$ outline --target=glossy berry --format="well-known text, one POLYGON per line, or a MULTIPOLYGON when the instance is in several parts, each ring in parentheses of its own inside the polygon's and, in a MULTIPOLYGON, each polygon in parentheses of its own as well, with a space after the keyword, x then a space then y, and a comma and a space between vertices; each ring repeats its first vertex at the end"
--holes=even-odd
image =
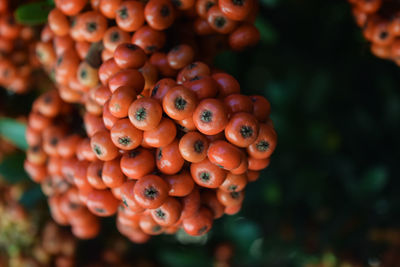
POLYGON ((207 153, 208 159, 213 163, 218 166, 227 170, 231 170, 236 168, 240 165, 241 161, 241 153, 239 149, 233 145, 223 140, 217 140, 210 143, 207 153))
POLYGON ((146 21, 151 28, 158 30, 164 30, 171 26, 174 21, 175 17, 175 13, 174 8, 170 0, 150 0, 146 5, 144 11, 146 21))
POLYGON ((129 119, 125 118, 126 119, 121 119, 116 122, 113 126, 110 131, 111 139, 115 146, 121 149, 126 150, 131 150, 137 148, 141 144, 142 140, 143 132, 135 127, 130 123, 129 119))
POLYGON ((93 190, 88 196, 87 202, 87 206, 89 210, 93 213, 98 216, 105 217, 110 216, 116 213, 119 203, 119 201, 117 201, 109 190, 93 190))
POLYGON ((160 103, 154 99, 150 98, 141 98, 136 100, 130 105, 128 113, 130 122, 137 128, 141 130, 147 131, 155 129, 159 124, 161 120, 162 116, 162 109, 160 103))
POLYGON ((246 147, 253 143, 256 139, 258 135, 259 128, 259 124, 256 118, 252 114, 244 112, 240 112, 233 115, 230 119, 225 129, 225 136, 228 141, 235 145, 239 147, 246 147))
POLYGON ((248 16, 250 12, 253 7, 253 0, 219 0, 218 5, 221 11, 230 19, 238 21, 243 21, 248 16))
POLYGON ((124 154, 121 159, 120 165, 123 173, 130 178, 139 179, 143 176, 152 172, 155 167, 155 163, 154 156, 149 150, 142 148, 138 148, 140 149, 133 150, 124 154))
POLYGON ((207 208, 203 207, 201 207, 198 212, 189 218, 183 220, 183 228, 188 235, 197 236, 203 235, 205 234, 211 229, 213 220, 213 215, 211 211, 207 208))
POLYGON ((142 48, 141 48, 136 45, 128 43, 122 43, 115 49, 114 54, 114 59, 117 65, 121 68, 139 68, 143 66, 145 64, 147 57, 144 52, 142 48))
POLYGON ((112 160, 118 156, 118 150, 116 146, 113 143, 109 132, 105 131, 98 131, 91 139, 91 146, 93 151, 98 158, 99 159, 105 161, 112 160))
POLYGON ((203 160, 207 157, 207 154, 209 143, 208 139, 203 135, 201 133, 195 132, 189 132, 182 136, 179 142, 179 149, 180 153, 185 160, 191 162, 199 162, 203 160))
POLYGON ((137 1, 125 1, 121 3, 116 11, 116 22, 119 28, 125 31, 130 32, 136 31, 143 25, 145 21, 144 14, 144 8, 142 3, 137 1))
POLYGON ((228 118, 226 109, 222 102, 216 99, 208 98, 210 99, 205 99, 200 102, 193 114, 193 121, 196 127, 201 133, 209 135, 213 135, 218 133, 224 130, 224 129, 228 123, 228 118))
POLYGON ((138 203, 140 205, 144 208, 153 209, 160 207, 166 200, 168 196, 168 185, 163 179, 158 176, 154 175, 147 175, 138 180, 135 185, 134 190, 135 199, 138 203))
POLYGON ((192 163, 190 167, 191 174, 193 179, 195 183, 203 187, 210 188, 217 188, 222 184, 226 177, 226 171, 210 162, 207 158, 202 161, 197 163, 192 163))
POLYGON ((192 178, 190 172, 186 171, 182 171, 178 173, 173 175, 168 175, 164 177, 165 181, 167 182, 169 186, 169 190, 168 194, 171 196, 175 196, 182 197, 189 195, 192 191, 194 187, 194 183, 192 178))
POLYGON ((171 118, 177 120, 182 120, 191 117, 197 105, 197 97, 195 93, 189 89, 183 86, 178 86, 170 89, 165 95, 162 102, 164 112, 171 118))

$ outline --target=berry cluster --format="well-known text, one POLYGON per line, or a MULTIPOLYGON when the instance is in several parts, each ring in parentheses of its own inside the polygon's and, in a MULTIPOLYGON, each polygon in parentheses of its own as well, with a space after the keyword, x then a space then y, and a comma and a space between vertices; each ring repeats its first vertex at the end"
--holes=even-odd
POLYGON ((400 6, 396 1, 386 0, 348 0, 353 6, 353 15, 357 24, 363 29, 363 35, 371 44, 371 52, 377 57, 394 61, 398 65, 400 65, 400 12, 400 6))
POLYGON ((0 3, 0 86, 4 87, 13 92, 18 93, 25 93, 29 88, 32 70, 39 65, 33 52, 35 48, 34 31, 31 27, 23 26, 16 22, 12 13, 12 9, 8 0, 1 0, 0 3))
MULTIPOLYGON (((32 249, 33 251, 31 259, 36 263, 30 266, 45 266, 52 265, 58 267, 64 266, 67 267, 72 266, 76 266, 76 261, 77 241, 71 233, 67 229, 63 229, 54 222, 49 220, 41 230, 39 241, 32 249)), ((24 262, 24 263, 19 266, 27 266, 28 264, 24 262)))
POLYGON ((162 233, 173 234, 182 227, 189 235, 202 235, 211 229, 213 220, 225 214, 235 214, 241 209, 246 184, 257 179, 260 171, 269 165, 269 159, 276 146, 277 137, 270 119, 270 104, 263 96, 242 96, 238 81, 227 73, 211 68, 207 62, 212 60, 218 49, 210 50, 210 40, 214 39, 230 45, 232 49, 239 50, 258 42, 259 34, 253 23, 257 8, 254 0, 177 0, 151 0, 147 2, 107 0, 91 1, 90 5, 84 0, 57 0, 55 9, 50 12, 47 25, 43 30, 36 51, 43 66, 54 77, 57 89, 44 94, 35 101, 29 118, 26 136, 29 146, 25 168, 34 181, 41 183, 44 193, 48 195, 52 216, 60 224, 72 226, 72 232, 79 238, 93 238, 100 230, 99 217, 116 215, 117 229, 135 243, 147 242, 150 236, 162 233))
MULTIPOLYGON (((43 193, 48 196, 48 201, 53 219, 58 223, 62 225, 71 225, 73 234, 80 238, 91 238, 97 235, 100 229, 100 224, 99 219, 90 212, 83 203, 81 199, 80 193, 75 185, 82 181, 87 182, 86 174, 88 162, 84 161, 80 162, 77 157, 81 158, 81 154, 85 152, 84 132, 80 127, 82 126, 81 117, 76 109, 70 105, 62 101, 57 91, 53 90, 47 92, 36 99, 33 105, 32 111, 28 118, 28 125, 26 133, 26 137, 29 147, 24 165, 25 169, 33 181, 41 184, 43 193)), ((89 146, 88 150, 91 151, 89 146)))
MULTIPOLYGON (((99 65, 113 58, 115 50, 119 44, 128 43, 141 48, 146 53, 139 58, 146 57, 154 66, 146 64, 139 69, 145 76, 151 76, 148 80, 156 80, 159 72, 164 76, 176 76, 176 69, 183 66, 170 66, 167 62, 167 54, 161 51, 174 49, 171 56, 178 60, 183 56, 187 56, 187 47, 190 47, 191 57, 211 62, 217 52, 225 47, 240 50, 257 43, 260 37, 257 29, 253 24, 257 9, 257 2, 253 0, 175 0, 151 0, 144 4, 139 1, 101 0, 88 2, 84 0, 55 0, 56 8, 51 11, 48 17, 48 23, 44 28, 41 35, 41 40, 36 47, 36 53, 42 65, 54 78, 59 88, 61 96, 66 102, 85 102, 85 93, 98 84, 99 65)), ((120 53, 125 53, 123 49, 120 53)))
MULTIPOLYGON (((82 120, 87 136, 78 130, 76 118, 80 117, 58 96, 56 89, 45 94, 35 101, 28 122, 27 139, 30 146, 25 167, 33 180, 42 183, 43 191, 47 194, 54 219, 61 224, 71 224, 74 234, 82 238, 94 237, 99 231, 97 216, 110 216, 117 213, 117 224, 119 231, 135 242, 146 242, 150 234, 173 233, 182 227, 189 235, 202 235, 210 230, 214 219, 226 214, 235 214, 240 210, 246 184, 257 179, 260 171, 268 166, 270 157, 276 145, 276 135, 270 117, 270 103, 262 96, 247 96, 240 94, 240 85, 231 75, 217 71, 212 72, 206 63, 200 62, 181 62, 182 58, 168 61, 184 67, 179 70, 175 78, 164 78, 156 82, 153 88, 146 93, 144 76, 136 69, 145 65, 145 53, 141 48, 130 44, 121 44, 115 50, 113 59, 114 69, 98 73, 102 84, 87 98, 103 109, 87 107, 82 120)), ((174 49, 167 54, 169 59, 173 58, 174 49)))

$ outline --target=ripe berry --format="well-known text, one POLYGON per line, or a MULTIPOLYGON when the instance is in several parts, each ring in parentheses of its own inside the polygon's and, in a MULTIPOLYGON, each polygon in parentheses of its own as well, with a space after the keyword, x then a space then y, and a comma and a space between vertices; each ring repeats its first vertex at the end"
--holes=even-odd
POLYGON ((156 164, 159 171, 165 174, 171 175, 179 172, 184 164, 184 160, 179 151, 178 140, 174 140, 174 141, 167 145, 162 147, 159 147, 156 152, 156 164))
POLYGON ((240 21, 244 20, 248 16, 250 12, 253 7, 253 0, 219 0, 218 5, 220 9, 228 18, 233 20, 240 21))
POLYGON ((115 26, 107 29, 107 30, 104 34, 103 40, 103 44, 106 50, 111 51, 109 52, 114 52, 117 47, 121 44, 130 42, 130 37, 129 33, 126 32, 115 26))
POLYGON ((146 21, 151 28, 158 30, 164 30, 170 27, 174 21, 175 17, 175 13, 174 8, 170 0, 150 0, 146 5, 144 11, 146 21))
POLYGON ((151 210, 151 215, 155 221, 157 223, 162 226, 170 226, 177 222, 181 214, 181 210, 182 208, 180 202, 176 199, 172 197, 167 197, 167 198, 163 204, 159 207, 155 209, 151 210))
POLYGON ((136 100, 137 96, 136 92, 134 88, 129 86, 122 86, 113 92, 110 98, 109 105, 109 110, 112 115, 118 118, 123 118, 128 116, 129 107, 134 100, 136 100))
POLYGON ((130 123, 129 119, 125 118, 126 119, 121 119, 116 122, 113 126, 110 131, 111 139, 115 146, 121 149, 127 150, 131 150, 137 148, 141 144, 142 140, 143 132, 135 127, 130 123))
POLYGON ((89 210, 93 213, 98 216, 105 217, 111 216, 116 213, 118 208, 119 202, 117 201, 109 190, 94 190, 88 195, 87 202, 87 206, 89 210))
POLYGON ((210 143, 207 153, 208 159, 214 164, 218 166, 227 170, 231 170, 236 168, 240 165, 241 161, 241 153, 239 149, 233 145, 225 141, 221 140, 217 140, 210 143))
POLYGON ((183 220, 183 228, 189 235, 198 236, 206 234, 211 228, 212 226, 213 219, 213 215, 211 211, 207 208, 205 207, 201 207, 197 213, 196 213, 192 216, 188 218, 183 220))
POLYGON ((145 63, 147 58, 143 50, 139 47, 133 44, 125 43, 123 43, 118 46, 114 52, 114 59, 119 67, 122 68, 138 68, 142 67, 145 63))
POLYGON ((150 54, 155 52, 161 49, 164 45, 166 41, 166 37, 164 32, 160 31, 158 31, 148 26, 143 26, 139 29, 133 34, 131 42, 136 45, 142 48, 146 53, 146 54, 150 54))
POLYGON ((225 136, 228 141, 235 145, 239 147, 246 147, 250 145, 257 139, 259 128, 259 124, 256 118, 251 113, 240 112, 233 115, 226 126, 225 131, 225 136))
MULTIPOLYGON (((60 10, 56 8, 51 11, 48 16, 48 20, 49 26, 53 33, 60 36, 63 36, 69 33, 69 23, 68 19, 60 10)), ((4 32, 3 30, 2 33, 4 32)))
POLYGON ((161 206, 166 200, 168 196, 168 185, 163 179, 158 176, 154 175, 147 175, 138 180, 135 185, 134 189, 134 193, 135 199, 138 203, 140 205, 144 208, 155 209, 161 206))
POLYGON ((194 181, 200 186, 208 188, 218 188, 222 184, 226 177, 226 171, 217 166, 212 163, 207 159, 204 159, 203 161, 196 163, 192 163, 190 167, 191 174, 194 181))
POLYGON ((148 131, 156 128, 159 124, 161 120, 162 116, 162 110, 161 106, 158 101, 151 98, 141 98, 136 100, 130 105, 128 113, 130 122, 137 128, 141 130, 148 131))
POLYGON ((152 147, 157 147, 157 148, 165 146, 171 143, 175 138, 177 131, 176 127, 173 121, 167 118, 163 118, 157 126, 157 127, 151 130, 145 131, 144 130, 143 137, 144 142, 152 147))
POLYGON ((236 28, 237 24, 237 22, 227 17, 217 6, 213 6, 208 10, 207 15, 207 20, 211 27, 216 31, 222 34, 226 34, 230 33, 236 28))
POLYGON ((193 61, 194 57, 194 52, 193 48, 188 45, 184 44, 173 47, 169 52, 168 51, 167 58, 168 63, 172 68, 176 69, 180 69, 184 67, 193 61))
POLYGON ((118 156, 118 149, 113 143, 109 132, 108 132, 104 130, 103 131, 99 131, 92 136, 91 141, 91 146, 93 151, 97 157, 99 159, 105 161, 112 160, 118 156))
POLYGON ((139 179, 144 176, 152 172, 155 168, 155 161, 153 153, 146 149, 142 148, 138 148, 138 149, 127 152, 123 154, 120 164, 122 172, 128 177, 134 179, 139 179))
POLYGON ((212 98, 208 98, 201 101, 195 110, 193 114, 193 121, 196 127, 201 133, 209 135, 213 135, 218 133, 224 130, 224 129, 228 123, 228 119, 227 114, 225 107, 221 101, 212 98))
POLYGON ((142 3, 137 1, 125 1, 121 3, 116 11, 116 22, 119 27, 123 30, 129 32, 138 31, 141 26, 143 25, 145 20, 144 15, 144 8, 142 3))
POLYGON ((163 107, 164 112, 171 118, 177 120, 182 120, 192 116, 197 104, 197 99, 196 94, 192 91, 188 89, 183 86, 177 86, 172 88, 167 92, 162 101, 163 107))
POLYGON ((250 156, 255 158, 258 159, 262 159, 269 158, 275 149, 277 141, 277 137, 276 133, 270 125, 266 124, 261 124, 260 127, 257 139, 247 148, 247 151, 250 156))
POLYGON ((179 142, 179 149, 180 153, 185 160, 191 162, 199 162, 203 160, 207 157, 207 153, 209 142, 206 137, 204 137, 201 133, 195 132, 188 132, 182 137, 181 138, 179 142))
POLYGON ((192 191, 194 187, 194 183, 192 178, 189 172, 187 171, 182 171, 178 173, 173 175, 168 175, 164 177, 165 181, 168 183, 169 187, 170 188, 168 193, 170 196, 174 196, 183 197, 189 195, 192 191))

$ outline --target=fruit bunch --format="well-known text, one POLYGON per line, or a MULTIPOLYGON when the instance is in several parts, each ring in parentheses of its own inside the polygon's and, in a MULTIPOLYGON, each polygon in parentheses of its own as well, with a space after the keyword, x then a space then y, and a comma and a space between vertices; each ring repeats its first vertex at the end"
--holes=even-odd
POLYGON ((146 64, 145 53, 140 47, 130 44, 121 44, 116 48, 113 58, 100 66, 99 79, 103 84, 86 97, 96 105, 87 105, 83 112, 83 123, 78 121, 80 112, 64 102, 55 90, 45 93, 36 100, 28 120, 27 139, 29 146, 25 168, 34 181, 41 183, 45 194, 49 196, 49 204, 54 219, 61 224, 70 224, 75 235, 81 238, 91 238, 99 232, 99 222, 97 218, 117 214, 117 226, 120 232, 135 242, 144 242, 152 235, 163 233, 173 233, 182 227, 189 235, 202 235, 210 230, 214 219, 226 214, 235 214, 241 209, 246 184, 257 179, 260 171, 268 166, 270 157, 276 146, 276 135, 270 117, 270 103, 262 96, 247 96, 240 94, 240 85, 230 74, 213 70, 204 62, 190 62, 191 57, 173 57, 173 53, 188 48, 183 45, 168 52, 169 64, 176 65, 176 77, 158 80, 151 90, 144 90, 146 81, 138 69, 146 64), (106 68, 111 60, 114 68, 106 68))
POLYGON ((263 96, 242 96, 238 81, 230 75, 208 66, 219 48, 211 48, 217 43, 239 50, 259 42, 259 33, 253 24, 258 5, 254 0, 187 1, 151 0, 146 3, 135 1, 101 0, 88 2, 84 0, 57 0, 55 8, 49 13, 48 23, 43 30, 35 51, 41 63, 54 78, 57 88, 40 96, 34 103, 29 117, 26 135, 29 146, 25 168, 35 182, 41 183, 43 191, 48 197, 52 216, 59 224, 72 226, 72 231, 78 238, 92 238, 100 232, 99 217, 116 215, 117 229, 135 243, 146 242, 150 236, 162 233, 171 234, 182 228, 190 235, 202 235, 210 230, 214 219, 226 214, 235 214, 241 209, 246 184, 257 179, 260 171, 269 165, 269 159, 276 146, 276 135, 270 117, 270 104, 263 96))
POLYGON ((57 91, 53 90, 45 93, 35 100, 32 113, 28 116, 28 125, 26 133, 26 137, 29 147, 26 160, 24 164, 25 169, 33 181, 41 183, 43 193, 48 196, 48 201, 53 219, 58 223, 62 225, 71 225, 73 234, 81 238, 90 238, 96 236, 100 228, 100 224, 99 219, 90 212, 82 203, 79 192, 74 184, 79 183, 80 179, 86 181, 86 169, 85 162, 79 162, 76 156, 78 154, 77 143, 84 148, 84 142, 81 116, 76 108, 62 101, 57 91), (81 171, 85 173, 79 173, 81 171))
POLYGON ((400 65, 400 6, 397 1, 387 0, 349 0, 353 7, 352 9, 355 20, 358 26, 362 28, 364 37, 371 43, 371 52, 377 57, 394 61, 398 65, 400 65))
POLYGON ((12 2, 7 0, 1 0, 0 3, 0 86, 15 93, 25 93, 29 88, 31 80, 31 74, 34 68, 38 67, 38 62, 34 54, 35 47, 34 32, 33 28, 21 25, 16 22, 13 13, 12 2))
POLYGON ((141 48, 146 55, 139 55, 146 58, 147 63, 139 69, 145 76, 149 76, 149 89, 152 81, 157 80, 159 72, 162 76, 175 76, 177 67, 168 64, 167 54, 162 51, 176 50, 172 53, 174 57, 185 56, 189 45, 193 57, 211 62, 216 52, 225 47, 240 50, 257 43, 260 37, 257 28, 253 25, 258 8, 256 0, 178 0, 174 1, 166 0, 152 0, 145 3, 138 1, 104 0, 93 1, 79 0, 57 0, 55 8, 49 13, 48 22, 41 34, 41 40, 36 47, 36 53, 40 62, 57 83, 62 98, 67 102, 84 103, 86 99, 86 93, 98 84, 98 77, 99 67, 102 62, 107 62, 107 68, 115 68, 115 63, 111 60, 118 45, 124 43, 129 43, 141 48))
MULTIPOLYGON (((50 265, 59 267, 64 266, 76 266, 76 261, 75 259, 76 255, 77 241, 71 234, 67 229, 63 229, 54 222, 50 220, 45 223, 43 228, 38 239, 35 244, 31 249, 31 260, 33 260, 37 263, 31 266, 48 266, 50 265)), ((21 266, 25 266, 22 263, 21 266)))

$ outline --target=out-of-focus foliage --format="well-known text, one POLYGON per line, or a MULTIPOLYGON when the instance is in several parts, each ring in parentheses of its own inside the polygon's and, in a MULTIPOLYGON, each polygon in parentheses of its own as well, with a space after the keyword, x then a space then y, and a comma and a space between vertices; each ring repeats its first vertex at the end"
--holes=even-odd
POLYGON ((15 12, 15 16, 17 21, 22 24, 25 25, 39 25, 45 23, 47 20, 47 16, 48 14, 54 6, 54 4, 52 0, 46 0, 44 1, 39 1, 21 5, 18 8, 15 12))
POLYGON ((12 119, 6 118, 0 118, 0 136, 2 136, 6 138, 19 148, 23 150, 27 150, 27 144, 25 139, 25 135, 26 125, 22 123, 12 119))
MULTIPOLYGON (((208 266, 216 263, 214 249, 222 242, 231 244, 234 252, 230 263, 235 266, 397 266, 400 241, 399 229, 400 215, 400 172, 400 69, 393 63, 378 59, 371 55, 357 27, 353 22, 349 6, 345 1, 335 1, 261 0, 260 15, 256 23, 262 34, 261 43, 253 49, 240 53, 226 52, 218 56, 215 65, 237 76, 246 93, 263 94, 271 101, 272 115, 279 138, 279 143, 270 165, 257 182, 249 185, 242 211, 236 216, 226 216, 216 221, 212 231, 206 237, 194 238, 181 233, 174 237, 160 236, 143 245, 132 245, 129 249, 131 257, 149 258, 164 266, 208 266)), ((95 257, 98 246, 107 242, 107 237, 115 234, 112 220, 104 220, 103 233, 98 239, 80 243, 79 258, 86 262, 95 257)), ((6 177, 16 160, 6 157, 0 167, 0 174, 6 177)), ((7 106, 14 113, 20 106, 7 106)), ((19 140, 16 145, 24 149, 19 140)), ((8 140, 15 141, 9 134, 8 140)), ((21 175, 13 174, 15 178, 21 175)))

